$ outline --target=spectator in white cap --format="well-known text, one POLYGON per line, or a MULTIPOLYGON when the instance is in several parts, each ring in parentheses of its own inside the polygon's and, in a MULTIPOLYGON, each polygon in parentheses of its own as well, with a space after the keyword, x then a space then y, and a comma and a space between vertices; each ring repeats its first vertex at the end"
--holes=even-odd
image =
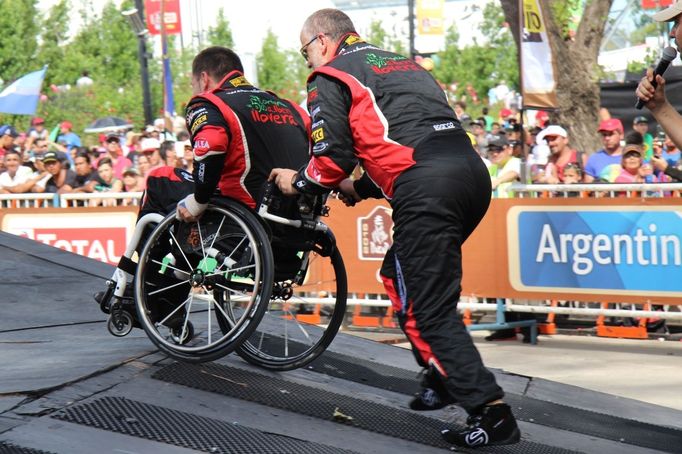
MULTIPOLYGON (((675 109, 665 96, 665 79, 659 75, 656 76, 656 88, 652 83, 654 80, 654 74, 653 69, 649 68, 645 77, 643 77, 636 90, 637 96, 645 102, 645 106, 649 109, 657 121, 671 138, 678 148, 682 148, 682 116, 675 109)), ((682 44, 682 29, 679 22, 682 21, 682 0, 678 0, 667 8, 653 15, 653 19, 659 22, 673 22, 669 37, 673 39, 679 51, 682 44)))
POLYGON ((140 147, 143 154, 148 157, 150 168, 149 170, 152 170, 158 167, 165 165, 161 158, 159 150, 161 145, 159 140, 154 138, 146 138, 141 141, 140 147))
POLYGON ((543 176, 539 177, 536 182, 540 183, 555 184, 564 183, 564 170, 570 163, 572 168, 576 166, 581 170, 585 168, 586 160, 586 155, 570 147, 567 130, 559 125, 550 125, 539 133, 537 139, 546 141, 551 151, 545 171, 543 176))

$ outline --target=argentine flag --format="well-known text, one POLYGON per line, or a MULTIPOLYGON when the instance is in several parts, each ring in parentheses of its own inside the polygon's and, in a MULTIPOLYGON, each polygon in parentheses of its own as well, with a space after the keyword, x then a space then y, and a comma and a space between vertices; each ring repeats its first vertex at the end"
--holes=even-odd
POLYGON ((25 115, 34 115, 36 110, 40 95, 40 91, 47 67, 47 66, 38 71, 32 72, 20 78, 5 88, 0 93, 0 112, 12 114, 25 115))

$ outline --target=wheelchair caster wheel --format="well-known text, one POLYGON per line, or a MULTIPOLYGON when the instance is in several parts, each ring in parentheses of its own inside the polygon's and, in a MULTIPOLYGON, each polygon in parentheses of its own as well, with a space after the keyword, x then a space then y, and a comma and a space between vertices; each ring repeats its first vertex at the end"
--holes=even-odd
POLYGON ((107 324, 107 328, 110 333, 114 336, 119 337, 123 337, 127 335, 132 331, 133 327, 133 321, 132 316, 129 312, 125 311, 121 311, 118 315, 118 317, 111 315, 108 320, 107 324))
POLYGON ((194 336, 194 330, 193 325, 189 320, 186 325, 186 328, 183 337, 183 326, 176 327, 171 330, 171 338, 174 343, 180 345, 184 345, 191 340, 194 336))

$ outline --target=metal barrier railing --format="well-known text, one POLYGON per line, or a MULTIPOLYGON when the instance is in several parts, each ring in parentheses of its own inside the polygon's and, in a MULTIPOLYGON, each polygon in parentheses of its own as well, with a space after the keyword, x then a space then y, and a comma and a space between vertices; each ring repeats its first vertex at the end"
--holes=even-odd
POLYGON ((26 193, 22 194, 0 194, 0 208, 37 208, 44 207, 59 206, 59 195, 52 193, 26 193))
POLYGON ((513 183, 510 188, 519 198, 560 197, 614 197, 625 195, 628 197, 667 197, 674 196, 679 197, 682 190, 682 183, 596 183, 586 184, 582 183, 572 184, 529 184, 513 183))
POLYGON ((102 193, 75 193, 61 194, 59 197, 59 206, 63 208, 83 206, 138 206, 143 192, 128 192, 114 193, 104 192, 102 193))

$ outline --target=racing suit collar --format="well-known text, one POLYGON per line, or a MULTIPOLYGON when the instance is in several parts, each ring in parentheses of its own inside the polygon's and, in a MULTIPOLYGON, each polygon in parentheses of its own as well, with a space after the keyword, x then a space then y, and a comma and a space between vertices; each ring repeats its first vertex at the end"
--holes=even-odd
POLYGON ((233 70, 226 75, 218 84, 216 89, 221 90, 233 88, 246 85, 251 86, 250 82, 245 78, 243 73, 237 70, 233 70))
POLYGON ((351 32, 343 36, 340 40, 334 55, 338 55, 344 52, 348 48, 353 45, 357 43, 364 42, 360 36, 356 33, 351 32))

